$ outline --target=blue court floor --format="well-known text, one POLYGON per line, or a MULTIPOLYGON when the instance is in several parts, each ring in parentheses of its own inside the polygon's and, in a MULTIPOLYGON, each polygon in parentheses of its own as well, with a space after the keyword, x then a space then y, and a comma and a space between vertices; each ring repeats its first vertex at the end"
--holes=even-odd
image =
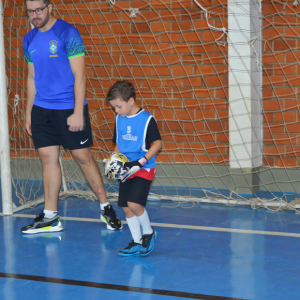
MULTIPOLYGON (((272 212, 265 209, 254 210, 248 207, 227 207, 222 205, 204 204, 195 205, 187 204, 179 208, 172 202, 148 202, 147 208, 151 221, 158 233, 154 251, 147 257, 134 257, 122 258, 117 255, 118 250, 124 248, 132 240, 126 223, 121 231, 113 232, 106 229, 106 225, 99 221, 100 208, 99 203, 72 198, 59 202, 59 210, 64 228, 63 232, 48 234, 23 235, 19 228, 32 222, 32 216, 43 210, 43 205, 20 212, 12 217, 0 217, 0 300, 38 300, 133 299, 151 299, 155 300, 184 299, 222 300, 237 299, 271 300, 300 299, 300 216, 291 211, 272 212)), ((124 213, 113 203, 118 215, 124 220, 124 213)))

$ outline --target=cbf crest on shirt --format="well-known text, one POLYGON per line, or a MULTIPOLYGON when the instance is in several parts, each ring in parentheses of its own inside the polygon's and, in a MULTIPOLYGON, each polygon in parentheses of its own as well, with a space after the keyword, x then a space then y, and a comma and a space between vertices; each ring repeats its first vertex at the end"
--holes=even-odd
POLYGON ((57 47, 58 43, 56 40, 52 40, 49 44, 50 44, 49 49, 50 53, 52 54, 54 54, 49 56, 51 57, 58 57, 58 55, 54 55, 57 51, 57 47))
POLYGON ((45 108, 59 110, 62 109, 70 109, 74 108, 75 99, 74 92, 74 78, 70 64, 69 59, 76 57, 85 55, 85 50, 83 40, 78 30, 73 26, 64 21, 57 19, 52 28, 45 32, 41 32, 36 28, 33 29, 24 36, 23 43, 23 51, 28 64, 33 64, 35 72, 35 84, 36 92, 34 105, 45 108))

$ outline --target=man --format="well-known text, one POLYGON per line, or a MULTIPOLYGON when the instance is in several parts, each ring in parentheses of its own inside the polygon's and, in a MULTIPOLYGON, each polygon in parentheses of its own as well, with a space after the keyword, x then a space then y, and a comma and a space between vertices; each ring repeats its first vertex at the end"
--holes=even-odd
POLYGON ((59 149, 60 145, 70 150, 83 172, 88 182, 100 201, 101 213, 100 217, 107 225, 107 229, 118 230, 122 228, 122 223, 107 200, 104 186, 99 169, 93 157, 89 148, 92 144, 92 135, 87 102, 85 95, 86 84, 84 43, 77 29, 66 22, 55 18, 51 15, 52 7, 49 0, 25 0, 28 15, 35 28, 26 34, 23 40, 23 51, 28 64, 26 122, 27 132, 32 136, 35 147, 38 151, 43 167, 44 192, 45 202, 44 211, 29 225, 20 229, 24 233, 52 232, 63 230, 57 210, 58 197, 61 185, 62 176, 59 161, 59 149))

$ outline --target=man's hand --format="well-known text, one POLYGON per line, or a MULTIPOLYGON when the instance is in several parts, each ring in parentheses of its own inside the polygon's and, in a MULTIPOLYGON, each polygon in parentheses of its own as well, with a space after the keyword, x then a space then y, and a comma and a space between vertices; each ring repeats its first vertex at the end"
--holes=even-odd
POLYGON ((127 169, 127 173, 121 177, 121 181, 124 182, 131 176, 137 172, 144 166, 149 162, 145 156, 140 159, 135 161, 130 162, 126 162, 124 165, 124 169, 127 169))
POLYGON ((32 136, 31 125, 31 115, 26 115, 26 129, 28 133, 32 136))
POLYGON ((75 132, 83 130, 85 125, 84 122, 84 118, 83 113, 77 114, 73 113, 75 114, 70 115, 67 120, 67 125, 69 125, 69 131, 75 132))

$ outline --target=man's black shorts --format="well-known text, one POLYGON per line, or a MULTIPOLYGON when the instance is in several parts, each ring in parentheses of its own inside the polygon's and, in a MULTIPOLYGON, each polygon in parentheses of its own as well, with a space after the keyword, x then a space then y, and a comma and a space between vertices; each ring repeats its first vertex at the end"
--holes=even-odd
POLYGON ((128 179, 124 182, 120 182, 119 189, 119 193, 118 206, 123 207, 128 207, 128 206, 127 202, 131 202, 139 204, 146 207, 146 203, 150 189, 150 188, 152 181, 139 177, 135 177, 131 179, 128 179))
POLYGON ((34 145, 36 149, 52 146, 61 145, 66 149, 72 150, 85 148, 89 147, 93 144, 91 127, 88 110, 88 105, 86 104, 84 108, 85 127, 83 131, 79 131, 75 132, 69 131, 69 125, 67 125, 67 118, 74 113, 74 109, 60 110, 56 110, 43 108, 33 105, 31 116, 31 126, 32 134, 34 145))

